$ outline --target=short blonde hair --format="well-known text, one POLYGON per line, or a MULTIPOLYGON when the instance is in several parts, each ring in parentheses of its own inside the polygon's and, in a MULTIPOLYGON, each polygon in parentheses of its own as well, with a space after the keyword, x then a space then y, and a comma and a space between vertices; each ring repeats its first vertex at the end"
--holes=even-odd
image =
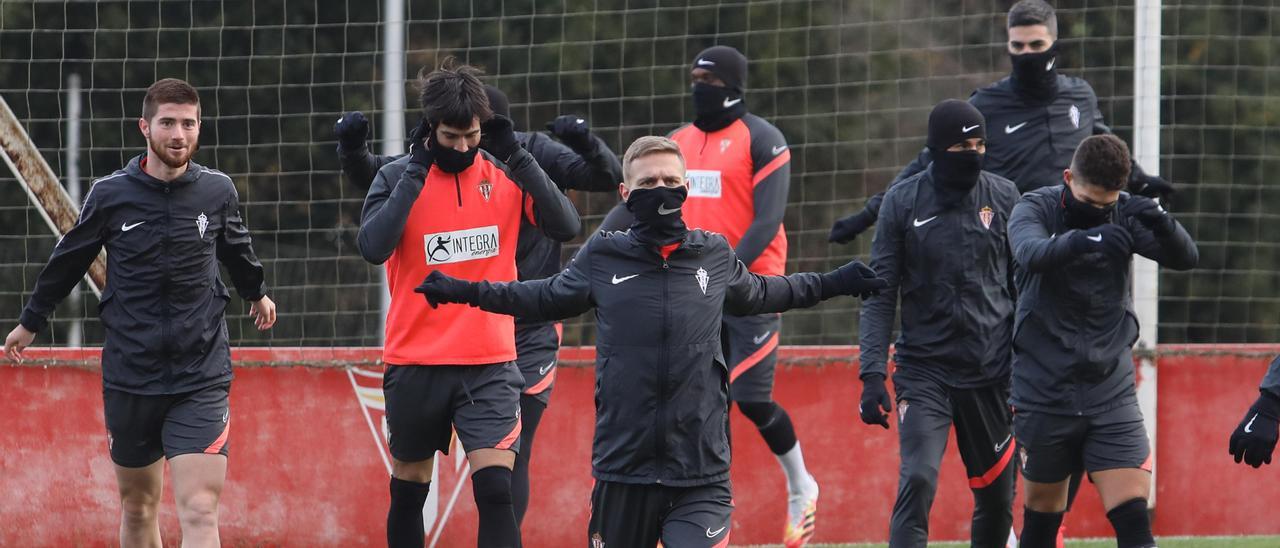
POLYGON ((634 141, 625 152, 622 165, 624 183, 631 180, 630 167, 633 161, 644 156, 661 153, 668 153, 676 155, 684 166, 684 159, 678 144, 669 138, 660 136, 643 136, 634 141))

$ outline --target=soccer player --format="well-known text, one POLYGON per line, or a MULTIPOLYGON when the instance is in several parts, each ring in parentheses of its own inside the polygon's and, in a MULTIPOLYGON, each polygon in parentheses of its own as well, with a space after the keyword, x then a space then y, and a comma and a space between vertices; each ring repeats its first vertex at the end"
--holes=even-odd
POLYGON ((218 505, 226 474, 230 415, 229 390, 232 373, 228 335, 224 313, 230 297, 219 275, 219 263, 226 266, 238 294, 251 303, 250 312, 259 331, 269 329, 276 320, 276 307, 266 294, 263 269, 252 248, 250 236, 239 210, 237 190, 228 175, 190 161, 197 148, 201 125, 199 95, 193 87, 180 79, 162 79, 148 87, 137 126, 148 145, 146 153, 132 159, 123 169, 93 182, 75 226, 57 243, 18 322, 6 338, 5 351, 10 358, 21 362, 22 352, 46 326, 54 307, 78 284, 104 245, 107 250, 107 283, 101 296, 100 313, 105 332, 102 356, 104 414, 122 509, 119 543, 123 546, 160 546, 162 542, 157 519, 165 458, 169 463, 184 546, 219 546, 218 505))
POLYGON ((564 271, 546 280, 509 283, 470 282, 433 271, 418 289, 432 305, 463 302, 493 312, 552 320, 571 317, 595 308, 597 322, 596 417, 592 463, 594 479, 588 535, 592 546, 650 548, 660 541, 668 547, 728 546, 732 497, 729 481, 730 455, 728 437, 729 375, 720 340, 723 314, 755 315, 811 305, 839 295, 867 294, 885 286, 866 266, 854 261, 828 274, 803 273, 784 277, 752 274, 723 235, 686 228, 683 218, 689 185, 680 146, 665 137, 641 137, 630 146, 623 160, 624 180, 619 191, 636 220, 628 231, 602 233, 588 241, 564 271))
POLYGON ((516 280, 516 250, 522 229, 537 229, 553 240, 566 241, 577 235, 580 221, 573 206, 516 140, 509 118, 493 114, 476 69, 447 63, 436 71, 420 73, 422 117, 410 154, 380 168, 364 204, 358 244, 362 257, 374 264, 386 263, 391 302, 386 323, 384 389, 392 466, 387 532, 390 546, 423 546, 422 508, 427 497, 435 451, 448 452, 454 427, 471 463, 474 494, 479 515, 479 547, 519 546, 519 533, 511 496, 513 467, 521 433, 520 394, 525 382, 515 364, 516 351, 511 318, 460 307, 432 310, 411 291, 432 269, 469 279, 516 280))
MULTIPOLYGON (((675 130, 669 137, 679 144, 688 168, 689 196, 683 212, 687 226, 723 234, 750 272, 765 275, 782 275, 785 271, 787 241, 783 221, 789 188, 791 153, 783 135, 774 125, 748 112, 745 96, 748 61, 738 50, 727 46, 714 46, 700 52, 691 62, 691 88, 695 120, 675 130)), ((744 415, 753 422, 784 472, 788 493, 784 543, 789 548, 804 546, 815 532, 819 485, 808 471, 791 418, 772 396, 781 323, 779 314, 762 314, 748 317, 725 316, 722 337, 730 369, 731 395, 744 415)), ((632 218, 621 205, 611 212, 601 227, 609 231, 625 228, 632 218)))
POLYGON ((929 168, 910 177, 887 192, 872 249, 872 268, 890 284, 887 290, 865 302, 860 323, 862 392, 860 410, 863 422, 888 427, 889 397, 885 388, 887 354, 899 297, 902 302, 901 333, 896 345, 894 383, 898 408, 900 463, 899 488, 891 520, 890 547, 924 547, 928 541, 928 517, 937 487, 938 471, 953 423, 975 503, 971 530, 973 547, 1003 547, 1011 530, 1015 475, 1010 463, 1014 454, 1008 396, 1014 304, 1013 267, 1007 223, 1019 195, 1013 182, 983 170, 986 128, 982 113, 965 101, 947 100, 937 104, 929 116, 928 147, 933 160, 929 168))
MULTIPOLYGON (((592 134, 586 120, 575 115, 561 115, 547 126, 560 141, 556 141, 539 132, 514 132, 515 138, 562 191, 575 190, 614 193, 622 177, 618 158, 599 137, 592 134)), ((535 434, 541 418, 547 407, 554 384, 560 336, 557 323, 516 318, 516 364, 524 379, 524 388, 520 398, 521 420, 520 448, 512 473, 512 496, 517 522, 521 524, 529 504, 529 467, 535 434)), ((379 168, 399 157, 372 155, 367 148, 368 122, 361 112, 352 112, 343 116, 335 126, 343 172, 352 183, 367 190, 379 168)), ((516 253, 517 277, 521 280, 546 278, 561 270, 561 242, 547 237, 533 227, 527 226, 520 230, 516 253)), ((495 114, 509 116, 509 100, 505 94, 491 85, 484 85, 491 109, 495 114)))
POLYGON ((1065 186, 1044 187, 1025 194, 1013 209, 1008 231, 1018 266, 1011 404, 1014 408, 1014 433, 1018 442, 1026 488, 1021 545, 1027 548, 1052 546, 1068 502, 1068 479, 1080 470, 1085 470, 1098 490, 1120 548, 1155 546, 1146 507, 1151 479, 1149 470, 1150 446, 1137 400, 1131 347, 1138 337, 1138 322, 1131 309, 1130 268, 1132 254, 1139 254, 1178 271, 1193 268, 1198 260, 1197 247, 1183 227, 1150 198, 1124 193, 1132 163, 1126 144, 1112 135, 1097 135, 1082 140, 1064 177, 1065 186))
POLYGON ((1256 469, 1263 464, 1270 464, 1273 451, 1276 445, 1280 429, 1280 355, 1271 362, 1259 388, 1260 395, 1244 416, 1230 438, 1229 452, 1233 455, 1236 463, 1243 461, 1256 469))
MULTIPOLYGON (((1058 26, 1054 9, 1042 0, 1021 0, 1010 8, 1007 18, 1007 46, 1012 68, 1010 76, 974 92, 968 100, 982 112, 990 128, 984 169, 1014 181, 1022 192, 1060 184, 1062 171, 1067 168, 1078 144, 1089 135, 1111 134, 1098 109, 1096 94, 1084 79, 1058 74, 1058 26)), ((829 241, 846 244, 875 223, 884 193, 869 198, 863 210, 837 221, 830 230, 829 241)), ((1157 176, 1146 174, 1134 163, 1127 184, 1129 193, 1152 197, 1166 196, 1174 191, 1171 184, 1157 176)), ((898 174, 891 186, 927 168, 932 159, 931 151, 926 147, 916 159, 898 174)))

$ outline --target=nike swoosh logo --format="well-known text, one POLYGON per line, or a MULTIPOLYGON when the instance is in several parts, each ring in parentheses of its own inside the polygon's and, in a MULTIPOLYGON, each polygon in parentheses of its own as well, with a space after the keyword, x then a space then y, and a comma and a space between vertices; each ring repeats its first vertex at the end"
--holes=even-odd
POLYGON ((994 449, 997 454, 1002 452, 1012 438, 1010 433, 1003 442, 994 445, 994 449))
POLYGON ((619 278, 617 275, 613 275, 612 284, 616 285, 636 277, 639 275, 638 274, 631 275, 619 278))
POLYGON ((775 156, 779 154, 787 149, 787 145, 783 145, 779 146, 776 146, 772 148, 772 152, 775 156))
POLYGON ((1092 241, 1097 242, 1101 242, 1102 240, 1102 235, 1100 234, 1095 235, 1097 236, 1086 236, 1086 238, 1092 241))
POLYGON ((713 61, 708 60, 704 59, 698 59, 696 63, 697 65, 702 66, 714 66, 716 63, 713 61))
POLYGON ((771 333, 771 331, 766 331, 766 332, 757 337, 753 337, 753 343, 758 345, 765 341, 771 333))
POLYGON ((719 529, 713 531, 709 528, 707 528, 706 533, 707 538, 713 538, 717 536, 723 532, 728 526, 724 526, 719 529))
POLYGON ((1244 433, 1252 433, 1252 426, 1258 415, 1256 412, 1255 414, 1246 425, 1244 428, 1244 433))
POLYGON ((141 221, 131 224, 127 223, 123 223, 121 229, 123 231, 129 231, 138 226, 145 223, 147 221, 141 221))
POLYGON ((576 119, 576 121, 577 124, 581 124, 585 123, 585 119, 581 118, 576 119))
POLYGON ((937 218, 936 216, 923 220, 919 220, 918 218, 913 221, 914 227, 920 227, 925 225, 937 218))
POLYGON ((723 107, 728 108, 733 106, 737 104, 742 101, 742 98, 732 99, 726 98, 723 103, 723 107))
POLYGON ((678 207, 673 209, 667 209, 664 204, 659 206, 657 212, 661 215, 668 215, 678 211, 682 208, 678 207))
POLYGON ((1017 131, 1026 125, 1029 122, 1024 122, 1015 126, 1011 126, 1007 125, 1005 129, 1006 134, 1011 134, 1017 131))
POLYGON ((962 127, 962 131, 963 133, 967 133, 972 130, 977 128, 981 125, 972 125, 974 126, 962 127))
POLYGON ((1046 66, 1046 71, 1052 70, 1056 62, 1056 57, 1055 57, 1048 62, 1046 66))
POLYGON ((549 370, 557 363, 553 361, 542 367, 539 370, 539 375, 546 375, 549 370))

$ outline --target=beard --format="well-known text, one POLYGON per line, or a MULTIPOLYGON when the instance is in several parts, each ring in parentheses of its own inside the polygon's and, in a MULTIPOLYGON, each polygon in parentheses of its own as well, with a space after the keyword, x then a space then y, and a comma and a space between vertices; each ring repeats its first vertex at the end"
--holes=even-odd
POLYGON ((186 166, 194 153, 197 145, 193 142, 181 150, 175 150, 168 147, 166 143, 161 143, 154 139, 148 139, 151 151, 168 167, 174 169, 178 169, 186 166))

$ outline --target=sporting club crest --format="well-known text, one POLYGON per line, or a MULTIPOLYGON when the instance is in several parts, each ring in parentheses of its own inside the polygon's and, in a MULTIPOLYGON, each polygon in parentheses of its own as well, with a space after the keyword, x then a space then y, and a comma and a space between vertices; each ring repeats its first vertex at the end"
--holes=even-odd
POLYGON ((202 211, 196 219, 196 224, 200 238, 203 239, 206 229, 208 225, 208 219, 205 213, 202 211))
POLYGON ((1069 116, 1074 127, 1078 129, 1080 126, 1080 119, 1081 115, 1080 110, 1076 105, 1071 105, 1069 112, 1069 116))
POLYGON ((722 155, 731 144, 731 140, 726 138, 721 140, 719 148, 722 155))
POLYGON ((905 415, 909 407, 909 403, 905 400, 903 400, 898 407, 899 420, 900 424, 905 420, 905 415))
POLYGON ((709 279, 709 274, 705 269, 700 267, 696 272, 695 276, 701 290, 705 295, 707 291, 709 279))
POLYGON ((992 209, 988 206, 984 206, 979 213, 979 217, 985 228, 989 230, 994 217, 994 213, 992 209))
POLYGON ((487 204, 490 201, 492 186, 490 182, 486 179, 482 179, 477 188, 481 194, 487 204))

